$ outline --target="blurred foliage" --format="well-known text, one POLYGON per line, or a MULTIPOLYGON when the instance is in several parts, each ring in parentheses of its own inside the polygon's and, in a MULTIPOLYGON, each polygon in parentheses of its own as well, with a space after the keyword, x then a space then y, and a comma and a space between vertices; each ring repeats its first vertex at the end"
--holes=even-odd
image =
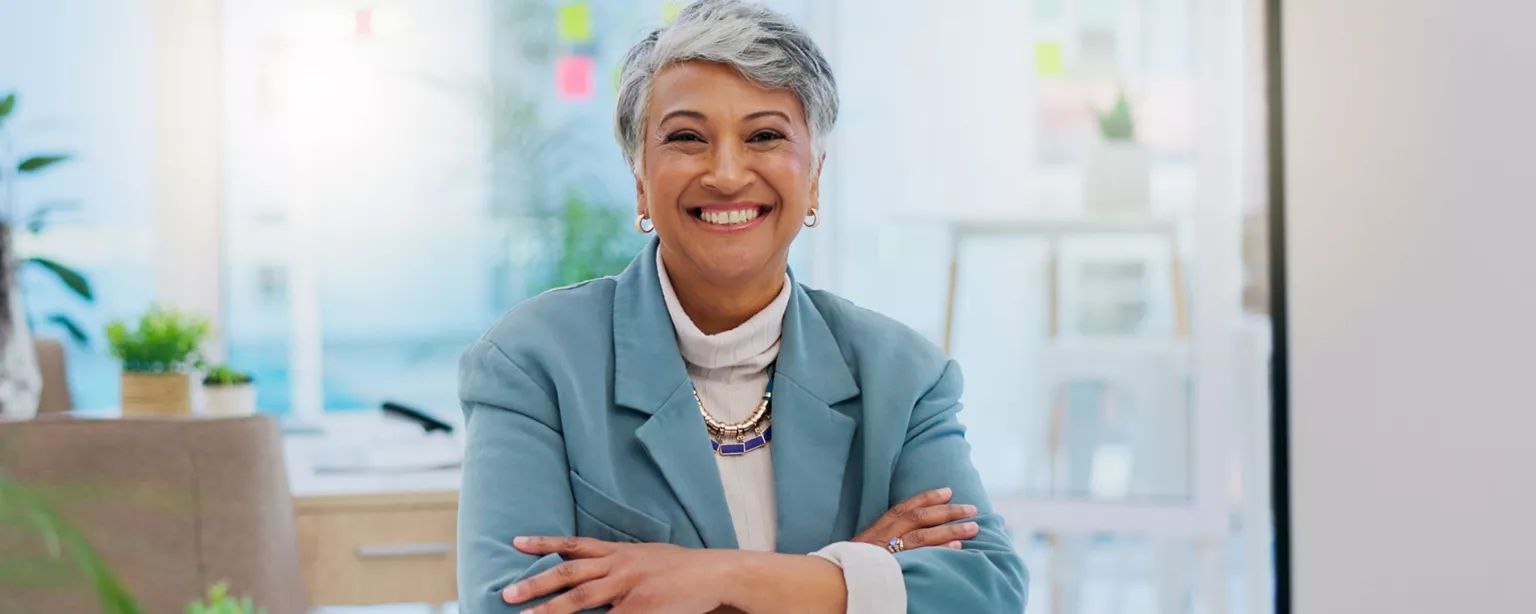
MULTIPOLYGON (((611 198, 600 189, 601 181, 577 171, 591 158, 592 144, 581 140, 574 120, 555 120, 535 92, 546 88, 529 85, 550 70, 558 44, 553 31, 558 3, 547 0, 502 0, 496 3, 502 65, 493 77, 488 95, 493 162, 505 215, 518 224, 526 224, 534 232, 514 233, 508 241, 537 241, 537 260, 525 264, 535 268, 529 279, 528 295, 621 272, 644 244, 645 238, 632 230, 633 205, 611 198)), ((522 251, 509 246, 508 253, 522 251)))
POLYGON ((1135 120, 1133 114, 1133 109, 1123 89, 1117 94, 1117 100, 1110 111, 1098 114, 1098 121, 1101 133, 1105 139, 1112 141, 1135 141, 1135 120))
POLYGON ((267 610, 254 606, 251 597, 247 595, 237 599, 229 594, 229 586, 227 582, 219 582, 209 588, 206 600, 195 601, 188 606, 186 614, 267 614, 267 610))
MULTIPOLYGON (((13 240, 11 233, 21 230, 34 235, 42 233, 54 223, 57 215, 74 208, 74 203, 66 201, 44 202, 31 207, 23 207, 16 194, 15 182, 23 176, 39 174, 71 160, 70 153, 37 153, 13 157, 6 123, 18 105, 18 93, 10 92, 0 100, 0 260, 11 255, 13 240)), ((28 267, 38 270, 57 280, 74 295, 86 303, 93 303, 95 298, 88 279, 73 268, 52 259, 34 257, 21 260, 17 265, 17 270, 28 267)), ((90 341, 83 328, 67 312, 56 309, 42 316, 28 304, 28 325, 36 329, 40 321, 57 326, 78 344, 85 345, 90 341)), ((9 292, 14 291, 14 271, 0 263, 0 305, 8 301, 9 292)), ((8 333, 8 323, 0 321, 0 342, 8 333)))
POLYGON ((245 372, 238 371, 226 365, 217 365, 208 369, 204 377, 203 384, 211 386, 226 386, 248 384, 254 381, 252 376, 245 372))
POLYGON ((7 535, 19 533, 41 542, 45 552, 42 558, 10 555, 0 558, 0 593, 6 592, 5 587, 58 590, 73 588, 82 577, 97 597, 101 614, 141 614, 141 609, 119 580, 81 533, 56 511, 41 491, 21 483, 0 471, 0 529, 7 535))
POLYGON ((135 330, 120 320, 110 323, 106 331, 111 353, 123 362, 125 372, 158 373, 175 372, 201 366, 200 346, 210 333, 210 323, 202 317, 180 312, 158 305, 153 307, 142 316, 135 330))
POLYGON ((626 212, 610 204, 589 202, 572 191, 556 211, 559 224, 559 258, 552 278, 544 283, 549 287, 560 287, 621 272, 634 257, 643 239, 631 226, 626 212))

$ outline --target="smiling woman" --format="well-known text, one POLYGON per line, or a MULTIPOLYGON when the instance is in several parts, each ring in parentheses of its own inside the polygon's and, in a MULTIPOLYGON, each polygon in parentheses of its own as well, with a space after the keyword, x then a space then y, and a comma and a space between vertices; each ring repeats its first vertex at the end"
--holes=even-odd
POLYGON ((658 235, 623 274, 545 293, 506 313, 460 360, 460 389, 469 437, 460 507, 460 605, 470 614, 522 610, 548 614, 609 607, 615 612, 1022 612, 1026 590, 1024 567, 982 488, 957 416, 962 383, 958 367, 915 331, 830 294, 801 286, 788 271, 788 251, 801 229, 816 226, 824 139, 837 119, 836 83, 817 46, 796 26, 771 10, 735 0, 700 0, 632 49, 623 67, 616 119, 617 137, 635 176, 638 230, 658 235))

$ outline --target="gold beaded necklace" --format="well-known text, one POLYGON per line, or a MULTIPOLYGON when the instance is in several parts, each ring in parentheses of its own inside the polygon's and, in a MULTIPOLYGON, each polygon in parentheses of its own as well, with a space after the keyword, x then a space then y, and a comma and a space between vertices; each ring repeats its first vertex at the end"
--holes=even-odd
POLYGON ((741 455, 766 446, 772 439, 772 428, 770 423, 773 377, 770 381, 756 409, 746 420, 736 423, 724 423, 713 417, 707 410, 695 386, 693 394, 711 439, 711 447, 717 453, 723 456, 741 455))

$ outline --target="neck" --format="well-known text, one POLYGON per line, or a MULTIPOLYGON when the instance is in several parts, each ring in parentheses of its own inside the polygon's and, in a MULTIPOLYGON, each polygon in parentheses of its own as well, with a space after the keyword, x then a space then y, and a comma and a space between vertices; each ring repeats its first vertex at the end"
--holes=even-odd
POLYGON ((736 328, 768 306, 782 291, 787 269, 787 262, 768 267, 763 272, 746 279, 723 282, 709 279, 692 267, 676 264, 676 259, 663 250, 661 257, 679 304, 692 322, 706 335, 713 335, 736 328))

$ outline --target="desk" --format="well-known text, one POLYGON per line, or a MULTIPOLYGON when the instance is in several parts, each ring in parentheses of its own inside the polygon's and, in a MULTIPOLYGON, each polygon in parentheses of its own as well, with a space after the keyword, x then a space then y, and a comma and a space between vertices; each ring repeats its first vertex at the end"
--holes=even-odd
POLYGON ((312 607, 398 603, 439 604, 456 601, 456 515, 462 473, 459 468, 385 473, 334 473, 318 471, 311 462, 317 451, 334 450, 337 445, 356 445, 381 432, 398 432, 402 425, 372 412, 326 415, 319 424, 324 432, 317 434, 289 434, 284 437, 285 462, 294 499, 302 572, 312 607))

